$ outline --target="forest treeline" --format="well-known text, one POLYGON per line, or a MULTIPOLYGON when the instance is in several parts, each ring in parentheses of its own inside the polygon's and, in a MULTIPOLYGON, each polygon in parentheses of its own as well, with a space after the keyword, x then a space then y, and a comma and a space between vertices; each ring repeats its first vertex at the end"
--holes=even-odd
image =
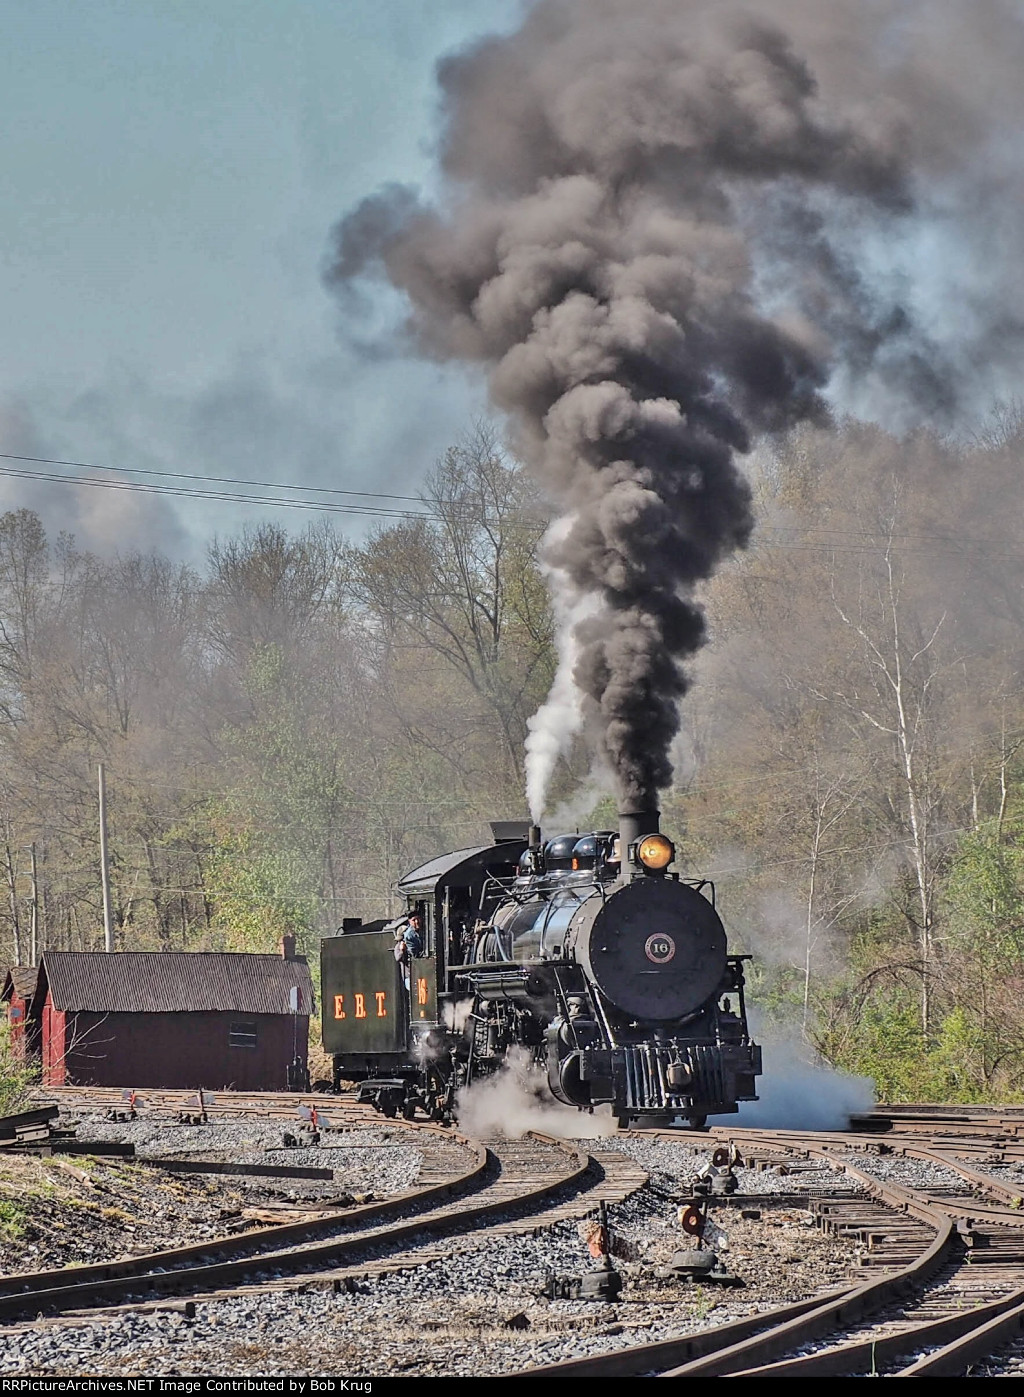
MULTIPOLYGON (((0 856, 6 888, 0 934, 7 961, 27 962, 43 948, 99 949, 103 943, 96 767, 106 765, 116 945, 127 948, 272 949, 287 930, 307 953, 348 914, 370 918, 393 906, 393 881, 423 858, 487 839, 487 819, 524 814, 522 760, 527 721, 547 692, 554 669, 554 629, 536 552, 548 515, 530 481, 483 430, 446 454, 424 485, 422 503, 353 544, 326 523, 292 533, 268 524, 212 541, 202 570, 150 553, 100 559, 46 533, 37 515, 23 510, 0 516, 0 856)), ((665 827, 679 842, 684 873, 713 875, 732 939, 755 955, 751 994, 763 1015, 793 1024, 834 1065, 873 1076, 883 1097, 979 1100, 1019 1096, 1024 1059, 1024 479, 1024 421, 1008 409, 969 445, 846 423, 762 444, 751 464, 759 522, 752 544, 705 589, 710 641, 695 669, 677 750, 677 785, 663 797, 665 827)), ((608 823, 613 802, 588 795, 586 754, 573 750, 557 774, 563 824, 608 823)))
POLYGON ((30 959, 34 910, 37 947, 102 948, 96 764, 105 763, 116 946, 146 948, 266 949, 292 931, 307 952, 346 915, 376 916, 389 905, 392 883, 423 856, 487 836, 486 818, 522 806, 521 755, 527 720, 550 684, 552 637, 545 590, 533 560, 544 523, 523 477, 483 436, 448 452, 429 478, 422 508, 387 524, 357 547, 323 523, 293 535, 271 524, 212 541, 201 573, 157 555, 90 556, 65 537, 49 541, 36 514, 22 510, 0 516, 0 781, 6 913, 2 939, 9 959, 30 959))

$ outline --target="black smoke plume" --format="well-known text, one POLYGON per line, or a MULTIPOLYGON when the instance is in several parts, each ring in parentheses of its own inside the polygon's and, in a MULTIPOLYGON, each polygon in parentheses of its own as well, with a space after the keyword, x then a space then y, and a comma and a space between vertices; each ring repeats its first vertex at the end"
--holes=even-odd
POLYGON ((538 0, 516 33, 484 41, 442 62, 441 194, 434 207, 392 185, 339 223, 329 278, 339 289, 364 276, 383 276, 409 299, 408 330, 421 353, 484 364, 493 401, 512 421, 516 448, 541 478, 561 517, 546 542, 544 560, 573 632, 561 655, 572 671, 584 733, 627 805, 644 804, 671 780, 670 748, 686 683, 683 664, 704 641, 703 617, 693 591, 750 534, 750 492, 736 461, 754 435, 826 417, 822 392, 838 366, 862 375, 882 361, 889 389, 950 406, 956 376, 895 289, 883 295, 857 245, 860 230, 897 230, 918 213, 922 175, 951 175, 963 150, 979 140, 978 110, 913 50, 914 18, 949 9, 962 24, 986 22, 1020 51, 1019 21, 996 0, 935 6, 879 0, 764 0, 746 7, 723 0, 538 0))

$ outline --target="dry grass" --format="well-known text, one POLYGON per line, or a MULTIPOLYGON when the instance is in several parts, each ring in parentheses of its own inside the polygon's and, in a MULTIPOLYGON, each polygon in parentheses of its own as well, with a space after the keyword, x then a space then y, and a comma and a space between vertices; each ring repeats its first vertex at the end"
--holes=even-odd
POLYGON ((308 1069, 312 1081, 323 1080, 331 1082, 333 1077, 333 1063, 331 1058, 325 1051, 319 1039, 315 1041, 310 1040, 308 1052, 308 1069))

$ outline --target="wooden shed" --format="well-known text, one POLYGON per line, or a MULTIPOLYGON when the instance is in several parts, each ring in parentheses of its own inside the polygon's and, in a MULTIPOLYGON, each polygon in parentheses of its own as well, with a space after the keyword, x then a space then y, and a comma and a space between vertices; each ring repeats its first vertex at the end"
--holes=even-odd
POLYGON ((292 954, 293 940, 285 937, 284 954, 173 952, 44 952, 30 1012, 41 1024, 43 1085, 105 1085, 158 1088, 234 1088, 242 1090, 284 1090, 305 1075, 308 1047, 308 1019, 314 1008, 312 983, 306 958, 292 954))
POLYGON ((6 1006, 6 1016, 10 1031, 11 1049, 17 1057, 24 1059, 39 1051, 37 1024, 28 1016, 38 979, 38 968, 33 966, 12 966, 6 974, 1 997, 6 1006))

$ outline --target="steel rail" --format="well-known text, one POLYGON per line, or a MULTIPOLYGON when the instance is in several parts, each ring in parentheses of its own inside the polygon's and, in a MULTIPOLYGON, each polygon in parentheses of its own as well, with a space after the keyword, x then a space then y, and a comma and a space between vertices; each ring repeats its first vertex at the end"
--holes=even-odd
POLYGON ((917 1105, 887 1106, 881 1105, 851 1117, 851 1128, 875 1134, 885 1134, 891 1131, 926 1133, 934 1133, 944 1128, 956 1130, 960 1135, 968 1137, 998 1132, 1018 1141, 1024 1134, 1024 1107, 960 1107, 917 1105))
POLYGON ((133 1156, 131 1163, 173 1173, 208 1174, 327 1181, 334 1180, 336 1172, 333 1168, 322 1168, 276 1164, 264 1164, 194 1159, 178 1156, 133 1156))
POLYGON ((768 1331, 722 1348, 716 1352, 659 1374, 664 1377, 731 1376, 780 1357, 804 1344, 821 1338, 836 1329, 858 1323, 901 1296, 912 1292, 955 1254, 960 1243, 952 1218, 921 1202, 911 1191, 891 1182, 883 1184, 848 1163, 842 1166, 844 1172, 857 1180, 869 1195, 897 1210, 913 1216, 933 1230, 933 1239, 925 1250, 899 1270, 866 1283, 768 1331))
MULTIPOLYGON (((898 1297, 914 1291, 959 1247, 954 1221, 1024 1228, 1021 1191, 957 1158, 956 1150, 1020 1150, 1024 1111, 999 1115, 966 1109, 908 1107, 881 1110, 858 1118, 869 1126, 854 1134, 816 1135, 814 1145, 798 1133, 718 1129, 711 1134, 742 1144, 818 1157, 857 1180, 867 1194, 927 1224, 935 1232, 929 1247, 899 1271, 867 1283, 753 1315, 711 1330, 523 1371, 512 1376, 627 1376, 650 1372, 666 1376, 826 1376, 878 1371, 923 1348, 940 1347, 893 1376, 957 1375, 1024 1332, 1024 1286, 960 1313, 905 1326, 898 1332, 855 1337, 815 1353, 786 1358, 793 1350, 864 1321, 898 1297), (1000 1208, 979 1198, 936 1197, 875 1179, 833 1156, 838 1151, 879 1149, 953 1170, 970 1186, 1005 1204, 1000 1208), (927 1130, 933 1135, 928 1143, 915 1138, 927 1130)), ((312 1101, 329 1114, 381 1124, 380 1117, 344 1098, 315 1096, 310 1093, 217 1093, 207 1109, 210 1116, 291 1117, 312 1101)), ((177 1113, 195 1105, 195 1093, 140 1092, 146 1103, 139 1116, 177 1113)), ((124 1096, 110 1090, 65 1088, 49 1093, 68 1104, 121 1108, 124 1096)), ((223 1264, 188 1270, 189 1289, 215 1279, 223 1264)), ((156 1273, 142 1278, 150 1292, 184 1288, 156 1273)), ((257 1271, 278 1265, 280 1257, 270 1252, 241 1264, 257 1271)), ((372 1234, 351 1241, 363 1247, 377 1240, 372 1234)), ((383 1234, 397 1240, 405 1229, 385 1229, 383 1234)), ((210 1255, 215 1240, 192 1249, 210 1255)), ((470 1210, 463 1217, 467 1223, 487 1208, 470 1210)), ((331 1242, 327 1245, 336 1261, 345 1257, 331 1242)), ((76 1278, 85 1276, 98 1268, 75 1268, 76 1278)), ((425 1235, 419 1219, 408 1230, 425 1235)), ((503 1199, 497 1211, 513 1206, 503 1199)), ((409 1122, 390 1122, 406 1130, 409 1122)), ((351 1222, 354 1209, 341 1216, 351 1222)))
MULTIPOLYGON (((942 1353, 951 1356, 932 1370, 929 1364, 936 1355, 920 1360, 920 1372, 938 1375, 959 1375, 964 1369, 955 1370, 961 1350, 970 1356, 963 1360, 966 1367, 973 1359, 990 1351, 991 1344, 988 1339, 979 1340, 979 1335, 998 1332, 996 1327, 1001 1320, 1010 1322, 1009 1336, 1015 1335, 1024 1321, 1024 1289, 1017 1289, 1010 1294, 962 1313, 921 1323, 892 1334, 851 1340, 827 1350, 744 1370, 731 1376, 753 1377, 810 1376, 847 1376, 872 1373, 913 1352, 937 1344, 944 1345, 942 1353)), ((919 1375, 909 1368, 892 1376, 919 1375)))
MULTIPOLYGON (((890 1300, 915 1288, 958 1249, 958 1238, 953 1221, 919 1199, 914 1193, 896 1184, 883 1184, 849 1164, 837 1162, 824 1151, 808 1148, 806 1137, 793 1136, 787 1146, 806 1155, 817 1154, 837 1170, 856 1180, 865 1193, 897 1211, 914 1216, 931 1230, 932 1240, 923 1252, 897 1271, 865 1283, 740 1320, 714 1329, 675 1339, 636 1346, 588 1358, 521 1370, 512 1376, 619 1376, 657 1373, 661 1377, 725 1376, 771 1360, 842 1325, 853 1323, 883 1307, 890 1300)), ((778 1147, 778 1133, 743 1131, 730 1135, 759 1146, 778 1147)))
POLYGON ((981 1319, 970 1331, 952 1340, 931 1354, 926 1355, 894 1375, 900 1377, 937 1376, 964 1376, 973 1364, 990 1356, 1017 1338, 1024 1329, 1024 1288, 1007 1297, 1007 1305, 1013 1305, 996 1314, 988 1307, 990 1318, 982 1318, 982 1311, 976 1312, 976 1318, 981 1319))
MULTIPOLYGON (((636 1376, 663 1371, 676 1364, 699 1358, 747 1338, 761 1331, 797 1318, 820 1305, 823 1297, 818 1296, 741 1318, 723 1325, 671 1339, 627 1347, 583 1358, 569 1359, 520 1371, 506 1376, 519 1377, 613 1377, 636 1376)), ((849 1287, 835 1293, 840 1296, 851 1294, 849 1287)))
MULTIPOLYGON (((369 1106, 357 1104, 353 1094, 324 1094, 316 1092, 242 1092, 204 1089, 205 1109, 209 1117, 228 1118, 240 1115, 258 1119, 296 1119, 300 1107, 314 1106, 325 1115, 342 1115, 375 1122, 400 1123, 382 1117, 369 1106)), ((31 1099, 68 1108, 124 1111, 129 1103, 124 1088, 67 1086, 39 1088, 31 1099)), ((199 1106, 197 1089, 138 1089, 138 1119, 196 1112, 199 1106)), ((433 1122, 413 1122, 428 1125, 433 1122)))
MULTIPOLYGON (((944 1139, 942 1146, 922 1145, 914 1140, 898 1137, 886 1143, 889 1149, 906 1157, 952 1170, 974 1186, 1005 1202, 1016 1215, 1017 1224, 1024 1227, 1024 1213, 1015 1211, 1021 1208, 1024 1201, 1021 1190, 992 1175, 977 1169, 956 1155, 949 1142, 944 1139)), ((854 1150, 870 1150, 878 1147, 877 1137, 854 1134, 848 1135, 834 1134, 819 1137, 820 1153, 826 1158, 831 1158, 832 1149, 837 1148, 847 1152, 854 1150)), ((747 1138, 746 1134, 735 1132, 729 1139, 747 1138)))
MULTIPOLYGON (((199 1258, 216 1254, 239 1258, 259 1252, 268 1247, 307 1242, 332 1229, 371 1222, 406 1213, 411 1209, 448 1199, 479 1184, 492 1164, 485 1147, 464 1137, 454 1137, 474 1150, 470 1168, 445 1180, 383 1200, 327 1214, 308 1221, 278 1224, 121 1260, 82 1266, 54 1268, 32 1273, 17 1273, 0 1278, 0 1317, 17 1312, 17 1303, 28 1295, 55 1291, 63 1278, 73 1277, 76 1288, 145 1278, 199 1258)), ((160 1169, 160 1161, 148 1159, 139 1162, 160 1169)))
MULTIPOLYGON (((813 1353, 727 1370, 717 1369, 718 1375, 752 1377, 848 1376, 859 1372, 876 1373, 878 1369, 937 1344, 942 1347, 893 1376, 960 1375, 979 1358, 1016 1336, 1024 1326, 1024 1288, 1016 1287, 1003 1296, 960 1313, 907 1325, 895 1333, 859 1336, 813 1353)), ((967 1217, 1021 1229, 1024 1219, 1014 1208, 1020 1198, 1001 1181, 966 1164, 948 1151, 925 1148, 902 1139, 896 1147, 901 1155, 953 1169, 968 1185, 989 1191, 1010 1202, 1011 1208, 993 1209, 973 1199, 966 1205, 953 1198, 927 1198, 925 1205, 950 1218, 967 1217)), ((700 1371, 693 1363, 685 1369, 686 1375, 700 1371)), ((820 1336, 809 1334, 800 1337, 801 1344, 820 1336)), ((843 1140, 847 1148, 857 1147, 857 1140, 843 1140)), ((830 1147, 827 1143, 820 1152, 829 1158, 830 1147)), ((799 1345, 794 1342, 788 1346, 790 1353, 799 1345)), ((683 1369, 676 1369, 672 1375, 682 1375, 683 1369)))
POLYGON ((552 1178, 509 1195, 507 1180, 503 1186, 499 1159, 487 1147, 467 1177, 479 1183, 483 1170, 498 1171, 490 1190, 499 1196, 469 1206, 444 1204, 444 1194, 451 1191, 450 1183, 432 1185, 426 1190, 309 1222, 284 1224, 247 1234, 230 1236, 125 1261, 8 1277, 0 1286, 0 1318, 108 1305, 127 1296, 219 1289, 265 1273, 306 1272, 360 1256, 366 1249, 450 1234, 508 1212, 547 1201, 566 1187, 581 1187, 588 1172, 597 1175, 591 1159, 561 1141, 538 1135, 534 1138, 566 1155, 568 1164, 552 1178), (408 1211, 426 1198, 442 1206, 386 1227, 279 1250, 254 1252, 253 1248, 287 1240, 297 1244, 327 1228, 408 1211), (180 1264, 226 1252, 234 1258, 197 1265, 180 1264))
POLYGON ((59 1108, 54 1104, 45 1105, 26 1111, 14 1113, 0 1117, 0 1139, 14 1139, 18 1131, 26 1128, 43 1127, 58 1116, 59 1108))

